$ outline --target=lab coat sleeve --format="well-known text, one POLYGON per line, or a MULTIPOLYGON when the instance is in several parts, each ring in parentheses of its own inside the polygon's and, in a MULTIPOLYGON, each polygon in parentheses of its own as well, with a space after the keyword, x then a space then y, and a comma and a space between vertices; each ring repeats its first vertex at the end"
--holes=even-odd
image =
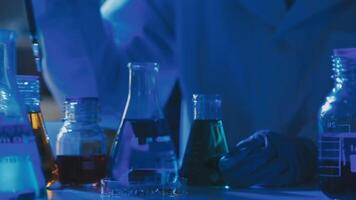
MULTIPOLYGON (((132 62, 158 62, 160 65, 160 72, 158 75, 158 87, 160 94, 160 99, 161 107, 164 106, 177 79, 177 69, 175 65, 175 19, 174 0, 170 1, 154 0, 147 1, 137 0, 126 0, 122 1, 112 0, 108 0, 101 8, 101 12, 103 17, 110 27, 116 45, 121 52, 125 52, 127 61, 132 62)), ((128 73, 120 73, 126 75, 120 79, 126 78, 128 73)))
MULTIPOLYGON (((112 128, 116 128, 125 104, 128 88, 128 71, 126 65, 128 61, 152 61, 159 62, 165 66, 173 66, 171 42, 173 38, 173 31, 170 26, 171 20, 166 17, 166 5, 152 1, 115 1, 123 3, 109 6, 111 12, 104 8, 114 1, 107 1, 103 7, 104 21, 100 12, 100 3, 96 0, 34 0, 34 8, 37 21, 43 37, 43 43, 45 52, 44 77, 57 102, 61 105, 65 97, 72 96, 98 96, 101 103, 103 125, 112 128)), ((169 67, 162 69, 161 71, 171 72, 169 67)), ((170 76, 173 80, 175 75, 170 76)))
MULTIPOLYGON (((87 39, 83 37, 85 28, 84 24, 81 20, 87 9, 90 9, 96 6, 95 1, 90 0, 81 6, 78 1, 69 1, 65 0, 61 1, 56 0, 52 1, 40 0, 33 1, 37 22, 42 35, 42 42, 45 57, 43 70, 45 78, 55 98, 59 102, 63 102, 64 97, 75 96, 98 96, 97 86, 96 88, 94 65, 91 61, 87 47, 87 39)), ((86 20, 91 21, 91 18, 86 20)))

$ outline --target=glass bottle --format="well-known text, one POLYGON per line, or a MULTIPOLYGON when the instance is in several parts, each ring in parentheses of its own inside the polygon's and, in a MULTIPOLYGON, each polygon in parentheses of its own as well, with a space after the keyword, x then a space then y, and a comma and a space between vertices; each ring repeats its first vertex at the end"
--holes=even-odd
POLYGON ((159 195, 166 192, 174 192, 174 187, 178 180, 177 168, 177 161, 172 140, 171 141, 170 131, 166 122, 158 101, 157 83, 156 82, 159 68, 157 63, 128 63, 129 73, 129 91, 126 105, 118 133, 114 141, 111 153, 109 169, 109 173, 111 178, 119 182, 122 186, 123 195, 159 195))
POLYGON ((333 63, 333 78, 335 83, 334 87, 321 108, 319 115, 319 182, 322 191, 330 197, 335 198, 356 198, 356 113, 356 48, 349 48, 345 49, 335 49, 332 59, 333 63))
POLYGON ((24 101, 27 114, 30 124, 35 135, 37 147, 40 154, 42 165, 42 170, 45 176, 47 187, 49 187, 57 180, 58 176, 57 165, 56 167, 55 161, 45 127, 43 118, 40 107, 40 84, 38 76, 22 75, 17 75, 17 84, 19 91, 20 95, 24 101))
POLYGON ((99 119, 98 114, 98 99, 93 97, 88 97, 84 98, 67 98, 64 104, 65 114, 64 123, 57 138, 56 149, 57 155, 56 162, 58 166, 59 180, 62 185, 80 185, 93 183, 97 183, 105 176, 106 170, 106 138, 102 130, 98 124, 99 119))
POLYGON ((222 176, 218 168, 218 159, 224 154, 228 153, 228 148, 224 131, 221 113, 221 99, 219 95, 211 95, 193 94, 194 114, 194 121, 193 121, 180 172, 182 177, 186 179, 188 185, 193 185, 206 186, 210 185, 221 186, 225 186, 222 176))
POLYGON ((5 30, 0 30, 0 150, 0 199, 46 199, 45 183, 41 168, 40 160, 34 135, 29 124, 21 101, 18 96, 16 84, 15 43, 15 36, 14 32, 5 30))

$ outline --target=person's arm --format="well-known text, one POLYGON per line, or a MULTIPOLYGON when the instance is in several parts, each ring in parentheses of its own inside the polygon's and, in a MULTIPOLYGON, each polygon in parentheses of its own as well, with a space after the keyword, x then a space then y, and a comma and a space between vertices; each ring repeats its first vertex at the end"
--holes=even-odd
MULTIPOLYGON (((109 125, 115 123, 115 127, 126 102, 128 76, 126 64, 130 61, 154 61, 163 63, 163 72, 168 64, 172 67, 173 50, 172 45, 174 38, 172 11, 167 9, 165 4, 159 3, 161 1, 145 1, 131 0, 121 5, 111 5, 111 11, 104 14, 105 20, 101 17, 99 0, 34 0, 34 7, 36 18, 43 36, 45 54, 44 77, 58 104, 62 104, 65 97, 72 96, 98 96, 102 105, 105 121, 109 120, 109 125), (122 29, 117 29, 117 25, 128 25, 122 29)), ((103 8, 107 7, 111 3, 116 1, 107 1, 103 8)))

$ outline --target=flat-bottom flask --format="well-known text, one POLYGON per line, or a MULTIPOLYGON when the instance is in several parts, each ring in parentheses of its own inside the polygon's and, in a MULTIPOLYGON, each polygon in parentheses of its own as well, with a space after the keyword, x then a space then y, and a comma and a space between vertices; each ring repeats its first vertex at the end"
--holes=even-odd
POLYGON ((218 159, 224 154, 228 152, 228 149, 224 131, 220 108, 221 106, 221 100, 219 96, 213 95, 193 95, 194 109, 194 120, 192 125, 188 142, 186 148, 182 165, 180 172, 180 175, 186 179, 188 185, 207 186, 211 185, 218 186, 225 186, 225 184, 222 175, 219 171, 218 166, 218 159))
POLYGON ((0 30, 0 199, 46 199, 45 181, 41 169, 41 165, 38 151, 33 133, 30 127, 17 92, 15 73, 16 66, 15 63, 15 32, 4 30, 0 30))
POLYGON ((116 137, 112 148, 109 167, 110 178, 116 181, 123 196, 154 196, 158 195, 156 199, 163 194, 171 195, 175 194, 178 181, 178 168, 176 156, 168 125, 159 106, 156 88, 156 78, 159 66, 155 63, 129 63, 130 77, 130 91, 124 114, 120 126, 117 137, 116 137))

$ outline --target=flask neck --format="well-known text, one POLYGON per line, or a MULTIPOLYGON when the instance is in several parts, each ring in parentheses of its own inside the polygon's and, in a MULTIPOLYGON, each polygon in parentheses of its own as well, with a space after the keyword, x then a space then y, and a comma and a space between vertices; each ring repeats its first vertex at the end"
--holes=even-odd
POLYGON ((5 30, 0 30, 0 120, 4 124, 21 123, 27 123, 26 117, 22 104, 19 103, 19 99, 15 76, 16 72, 16 60, 15 37, 15 33, 11 31, 5 30))
POLYGON ((65 123, 69 124, 78 123, 91 124, 95 124, 99 121, 98 112, 98 102, 97 98, 91 97, 88 97, 84 98, 67 98, 64 104, 65 112, 65 118, 64 116, 65 123))
POLYGON ((194 120, 221 120, 222 116, 221 111, 221 99, 219 95, 208 95, 194 94, 193 97, 193 102, 194 108, 193 112, 194 116, 194 120))
POLYGON ((160 108, 158 100, 157 81, 158 65, 155 63, 129 63, 129 90, 128 99, 126 107, 127 111, 126 118, 135 119, 140 119, 157 118, 155 119, 164 118, 160 108))
POLYGON ((18 75, 17 77, 16 75, 17 80, 17 84, 20 95, 23 99, 25 106, 26 112, 40 112, 40 84, 38 76, 37 76, 18 75))
POLYGON ((334 89, 334 93, 341 90, 353 93, 356 93, 356 56, 355 58, 344 56, 335 55, 332 57, 333 63, 333 72, 334 72, 332 77, 334 80, 335 85, 334 89))

